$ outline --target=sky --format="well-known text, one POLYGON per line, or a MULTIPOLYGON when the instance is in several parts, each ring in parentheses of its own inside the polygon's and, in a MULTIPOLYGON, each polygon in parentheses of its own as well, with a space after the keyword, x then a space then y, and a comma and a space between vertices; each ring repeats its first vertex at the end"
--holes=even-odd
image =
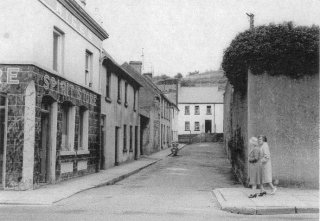
POLYGON ((223 52, 230 44, 237 34, 249 28, 249 20, 246 13, 253 13, 255 17, 255 26, 273 23, 277 24, 286 21, 292 21, 297 25, 320 25, 320 0, 87 0, 86 8, 93 16, 99 20, 109 35, 108 39, 104 41, 104 47, 119 64, 131 61, 144 61, 144 72, 153 71, 154 75, 165 74, 171 76, 181 73, 185 76, 189 72, 197 71, 216 70, 220 68, 223 57, 223 52), (142 60, 142 50, 144 55, 142 60))

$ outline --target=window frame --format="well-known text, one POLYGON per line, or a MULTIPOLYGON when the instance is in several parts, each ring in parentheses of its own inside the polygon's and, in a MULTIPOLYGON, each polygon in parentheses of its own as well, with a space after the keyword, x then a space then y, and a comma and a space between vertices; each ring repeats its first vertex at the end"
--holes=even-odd
POLYGON ((63 151, 70 152, 74 151, 74 145, 75 120, 75 106, 72 104, 68 102, 63 102, 61 108, 62 106, 62 127, 61 134, 62 138, 61 143, 61 150, 63 151))
POLYGON ((125 123, 123 126, 123 152, 127 152, 128 151, 127 148, 127 126, 125 123))
POLYGON ((93 53, 91 51, 87 50, 85 52, 85 85, 89 87, 92 87, 92 81, 93 63, 92 65, 93 61, 93 53))
POLYGON ((111 76, 112 74, 110 70, 108 69, 107 68, 106 81, 106 98, 110 100, 111 98, 111 76))
POLYGON ((120 105, 121 103, 121 79, 122 78, 118 77, 117 88, 118 89, 117 92, 117 101, 120 105))
POLYGON ((212 115, 212 106, 211 105, 207 105, 206 108, 206 115, 212 115))
POLYGON ((201 122, 198 121, 194 122, 194 131, 200 131, 200 123, 201 122))
POLYGON ((185 131, 190 131, 190 121, 185 121, 185 131), (187 126, 188 124, 188 128, 187 126))
POLYGON ((200 106, 199 105, 195 105, 194 114, 195 115, 200 115, 200 106))
POLYGON ((52 66, 53 70, 63 75, 64 73, 64 45, 65 39, 64 41, 65 35, 65 33, 58 28, 54 26, 53 31, 53 49, 52 66), (55 39, 57 39, 57 43, 55 44, 55 39), (56 47, 54 46, 56 45, 56 47), (56 37, 58 38, 55 38, 56 37))
POLYGON ((80 106, 79 109, 79 122, 78 141, 78 151, 87 151, 88 149, 88 137, 89 129, 88 131, 89 125, 89 111, 86 107, 82 106, 80 106))
POLYGON ((190 107, 191 106, 187 105, 185 107, 185 115, 190 115, 190 107))

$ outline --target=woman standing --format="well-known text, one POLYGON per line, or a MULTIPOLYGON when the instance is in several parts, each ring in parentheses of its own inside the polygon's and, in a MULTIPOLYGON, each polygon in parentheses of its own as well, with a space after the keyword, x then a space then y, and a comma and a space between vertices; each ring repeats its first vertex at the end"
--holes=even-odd
MULTIPOLYGON (((263 188, 263 184, 267 184, 272 188, 272 192, 269 194, 273 194, 275 193, 277 189, 272 183, 272 172, 271 159, 269 147, 267 143, 267 139, 266 136, 260 135, 258 138, 258 143, 260 147, 261 153, 262 154, 261 159, 260 165, 261 169, 261 178, 262 190, 263 188)), ((263 192, 258 195, 264 196, 266 193, 264 190, 263 192)))
POLYGON ((263 186, 261 182, 261 172, 260 163, 261 157, 262 157, 260 148, 258 144, 258 140, 256 137, 252 137, 249 141, 249 145, 250 150, 248 158, 249 158, 249 176, 250 182, 249 180, 249 185, 251 185, 253 192, 249 197, 250 198, 254 198, 259 194, 255 193, 258 184, 260 187, 261 185, 259 197, 264 191, 263 186))

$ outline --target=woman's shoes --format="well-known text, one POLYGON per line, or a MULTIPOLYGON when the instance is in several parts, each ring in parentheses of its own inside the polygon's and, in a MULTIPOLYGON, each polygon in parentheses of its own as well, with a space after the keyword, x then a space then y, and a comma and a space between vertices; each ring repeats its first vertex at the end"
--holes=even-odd
POLYGON ((274 195, 277 190, 277 188, 275 186, 270 194, 273 195, 274 195))
POLYGON ((262 191, 264 192, 260 192, 258 196, 261 196, 259 197, 263 196, 267 194, 266 191, 262 191))
POLYGON ((249 198, 256 198, 258 194, 256 193, 254 194, 249 195, 249 198))

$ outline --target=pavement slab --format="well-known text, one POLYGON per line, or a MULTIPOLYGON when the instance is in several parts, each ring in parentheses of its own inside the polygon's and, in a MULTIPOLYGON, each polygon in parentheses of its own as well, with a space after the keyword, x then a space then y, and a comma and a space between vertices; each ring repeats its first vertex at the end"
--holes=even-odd
POLYGON ((284 214, 307 213, 319 213, 319 190, 309 190, 286 188, 278 188, 278 189, 275 195, 268 194, 262 197, 252 198, 247 198, 252 192, 252 190, 248 188, 222 188, 214 189, 213 192, 214 195, 217 199, 220 205, 221 209, 229 212, 241 214, 262 215, 284 214))

